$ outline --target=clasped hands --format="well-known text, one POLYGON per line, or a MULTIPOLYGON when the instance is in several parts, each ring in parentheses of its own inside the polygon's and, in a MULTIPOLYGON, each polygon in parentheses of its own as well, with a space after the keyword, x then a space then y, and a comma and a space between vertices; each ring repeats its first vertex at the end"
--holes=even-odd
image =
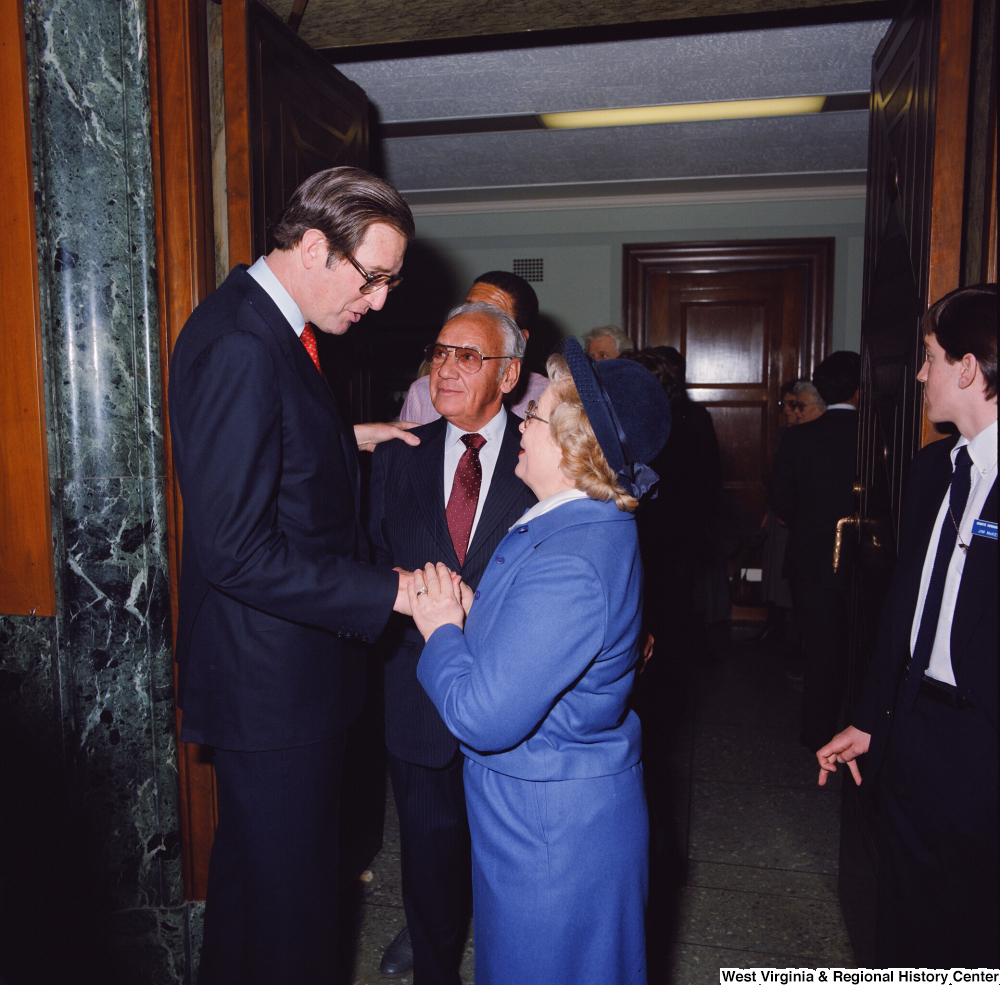
POLYGON ((434 564, 429 563, 423 568, 410 573, 400 568, 395 568, 399 575, 399 587, 394 611, 412 616, 419 631, 426 641, 435 630, 443 625, 452 624, 462 628, 472 604, 474 596, 473 590, 443 563, 434 564))

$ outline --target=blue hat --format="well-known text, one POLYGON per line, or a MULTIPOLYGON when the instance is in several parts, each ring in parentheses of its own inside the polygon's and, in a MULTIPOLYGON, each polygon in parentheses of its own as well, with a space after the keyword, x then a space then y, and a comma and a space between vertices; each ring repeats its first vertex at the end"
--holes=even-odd
POLYGON ((623 359, 594 361, 584 352, 575 338, 568 338, 554 349, 565 358, 590 423, 604 456, 623 488, 638 499, 655 487, 659 478, 648 464, 662 449, 670 434, 671 415, 670 404, 665 392, 652 373, 638 363, 623 359))

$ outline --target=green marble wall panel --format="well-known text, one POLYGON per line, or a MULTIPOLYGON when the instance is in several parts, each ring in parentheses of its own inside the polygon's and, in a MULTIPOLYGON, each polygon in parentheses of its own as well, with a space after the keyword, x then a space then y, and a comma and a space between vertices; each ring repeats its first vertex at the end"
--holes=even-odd
POLYGON ((41 272, 48 282, 47 326, 57 427, 62 444, 62 474, 72 478, 162 474, 162 437, 155 285, 155 242, 150 155, 145 4, 130 0, 111 2, 68 0, 35 0, 26 7, 34 70, 35 105, 32 114, 36 152, 36 181, 40 197, 39 246, 41 272))
POLYGON ((159 480, 105 478, 67 481, 63 495, 63 517, 66 545, 65 599, 73 669, 72 704, 74 708, 79 779, 87 813, 100 823, 101 869, 108 874, 112 904, 117 908, 166 906, 183 900, 179 859, 179 831, 170 652, 167 644, 169 611, 163 544, 162 508, 158 500, 159 480))
POLYGON ((157 318, 145 0, 25 0, 49 457, 58 612, 53 620, 0 619, 0 713, 16 706, 25 748, 44 733, 57 753, 42 764, 46 794, 60 803, 46 829, 54 902, 37 901, 37 918, 53 922, 51 963, 78 969, 77 981, 90 981, 89 968, 106 972, 93 980, 179 983, 190 980, 190 908, 183 899, 168 592, 159 339, 157 318), (86 915, 71 928, 56 915, 63 908, 86 915))

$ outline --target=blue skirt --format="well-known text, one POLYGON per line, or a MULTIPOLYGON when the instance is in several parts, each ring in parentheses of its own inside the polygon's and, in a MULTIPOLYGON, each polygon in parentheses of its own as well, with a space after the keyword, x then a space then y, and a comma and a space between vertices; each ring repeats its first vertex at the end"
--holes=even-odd
POLYGON ((563 781, 529 781, 494 772, 467 758, 464 777, 473 853, 475 963, 476 985, 646 985, 644 914, 648 888, 648 820, 641 764, 617 775, 563 781))

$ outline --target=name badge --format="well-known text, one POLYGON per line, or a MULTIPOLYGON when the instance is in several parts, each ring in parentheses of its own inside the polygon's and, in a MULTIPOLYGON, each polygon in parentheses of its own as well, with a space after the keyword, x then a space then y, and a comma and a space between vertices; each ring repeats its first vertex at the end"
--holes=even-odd
POLYGON ((996 522, 985 521, 980 519, 976 519, 973 525, 973 536, 981 536, 996 541, 998 537, 998 526, 996 522))

